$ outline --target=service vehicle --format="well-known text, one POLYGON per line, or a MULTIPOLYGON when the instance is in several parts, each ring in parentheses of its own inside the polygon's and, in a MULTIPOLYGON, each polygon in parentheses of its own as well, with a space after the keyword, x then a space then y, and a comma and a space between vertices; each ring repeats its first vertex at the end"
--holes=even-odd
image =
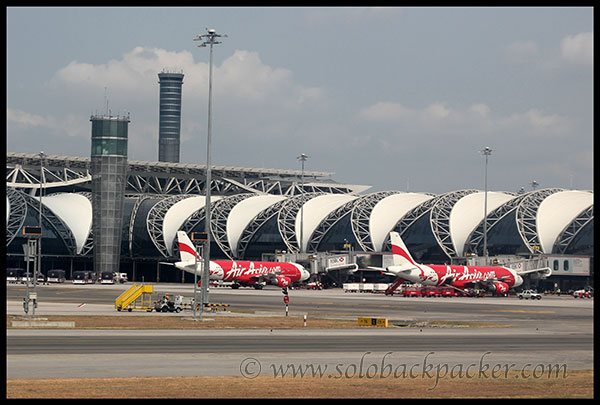
POLYGON ((185 309, 193 309, 193 303, 194 301, 192 297, 186 297, 179 295, 163 295, 162 298, 155 302, 154 309, 157 312, 174 312, 178 313, 185 309))
POLYGON ((518 294, 518 298, 521 299, 536 299, 540 300, 542 298, 541 294, 537 293, 536 291, 530 290, 525 290, 519 293, 518 294))
POLYGON ((23 274, 25 273, 25 269, 21 268, 7 268, 7 282, 12 283, 14 283, 19 282, 23 274))
POLYGON ((440 291, 441 298, 442 297, 451 297, 463 295, 461 293, 454 288, 450 287, 442 287, 440 291))
POLYGON ((48 284, 49 283, 64 283, 66 279, 65 274, 65 270, 59 269, 50 269, 52 270, 48 270, 47 277, 48 284))
POLYGON ((477 297, 475 298, 485 297, 486 295, 485 291, 480 289, 466 289, 464 290, 467 297, 477 297))
POLYGON ((107 271, 105 272, 101 272, 100 277, 100 283, 103 284, 114 284, 115 282, 115 273, 113 272, 107 271))
POLYGON ((577 290, 572 293, 574 294, 572 294, 574 298, 593 298, 593 291, 584 289, 580 289, 582 290, 577 290))
POLYGON ((421 292, 421 296, 426 297, 438 297, 442 294, 440 294, 440 290, 436 287, 422 287, 421 292))
POLYGON ((33 283, 33 274, 28 272, 23 272, 25 273, 22 273, 19 279, 19 282, 24 283, 22 284, 33 283))
POLYGON ((343 289, 345 293, 350 292, 358 292, 359 290, 359 283, 343 283, 343 289))
POLYGON ((402 289, 402 293, 403 297, 416 297, 421 296, 421 287, 411 286, 409 287, 405 287, 402 289))
POLYGON ((95 283, 95 279, 94 276, 93 271, 84 270, 82 271, 77 271, 73 272, 73 281, 72 279, 73 284, 90 284, 95 283))

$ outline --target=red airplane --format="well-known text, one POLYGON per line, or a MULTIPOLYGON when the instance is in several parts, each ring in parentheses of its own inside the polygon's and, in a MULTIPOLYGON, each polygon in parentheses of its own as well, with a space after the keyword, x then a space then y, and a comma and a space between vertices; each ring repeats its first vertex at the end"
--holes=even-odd
POLYGON ((549 267, 525 271, 518 271, 506 267, 494 266, 483 266, 431 265, 417 264, 413 259, 401 238, 397 232, 390 232, 393 257, 393 265, 385 269, 388 274, 394 274, 397 278, 386 291, 386 295, 392 292, 405 280, 427 286, 450 286, 459 290, 467 288, 479 288, 504 295, 511 288, 520 286, 523 282, 522 274, 539 273, 543 278, 548 277, 553 273, 549 267))
MULTIPOLYGON (((233 281, 232 288, 238 288, 241 286, 253 286, 257 289, 262 288, 264 282, 275 285, 279 287, 288 287, 292 282, 305 281, 310 277, 310 273, 301 265, 293 262, 236 261, 224 260, 218 261, 210 261, 209 274, 211 280, 233 281)), ((178 268, 193 274, 195 272, 200 276, 202 271, 201 266, 203 259, 199 257, 191 241, 185 232, 178 230, 177 235, 181 261, 173 264, 178 268)))

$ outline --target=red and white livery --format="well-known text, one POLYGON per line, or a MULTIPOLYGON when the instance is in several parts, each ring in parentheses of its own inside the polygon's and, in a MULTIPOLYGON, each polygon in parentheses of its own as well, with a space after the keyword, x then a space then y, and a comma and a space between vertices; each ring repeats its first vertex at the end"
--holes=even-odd
MULTIPOLYGON (((539 273, 543 278, 548 277, 553 273, 549 267, 525 271, 519 271, 499 266, 483 266, 431 265, 418 264, 413 259, 400 236, 397 232, 390 232, 393 257, 393 265, 386 268, 386 272, 408 281, 426 286, 450 286, 457 289, 474 288, 480 288, 497 294, 506 294, 510 288, 517 287, 523 284, 522 275, 530 273, 539 273)), ((400 284, 395 282, 389 288, 400 284)))
MULTIPOLYGON (((210 261, 209 274, 211 280, 220 280, 233 282, 233 287, 246 286, 262 287, 264 282, 281 287, 288 287, 291 283, 296 282, 305 281, 310 277, 310 273, 301 265, 293 262, 236 261, 226 260, 218 260, 216 261, 210 261)), ((196 272, 201 276, 202 269, 201 264, 203 260, 196 252, 194 246, 186 233, 178 230, 177 235, 181 261, 173 264, 180 269, 192 273, 196 272)))

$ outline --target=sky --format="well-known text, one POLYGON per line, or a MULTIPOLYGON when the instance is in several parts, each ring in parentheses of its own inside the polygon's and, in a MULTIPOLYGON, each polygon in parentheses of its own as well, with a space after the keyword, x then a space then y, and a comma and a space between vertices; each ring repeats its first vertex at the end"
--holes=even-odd
POLYGON ((341 183, 372 186, 367 192, 394 190, 439 194, 464 189, 484 190, 486 165, 481 149, 492 148, 487 165, 487 190, 514 192, 531 189, 533 180, 542 188, 593 189, 593 8, 428 8, 288 7, 175 8, 9 7, 7 11, 7 151, 89 157, 91 146, 91 114, 104 114, 107 104, 112 115, 130 114, 128 159, 158 161, 159 71, 184 71, 180 163, 206 164, 208 101, 209 48, 199 48, 193 38, 211 29, 228 36, 214 47, 212 107, 211 165, 300 170, 299 154, 309 155, 304 170, 333 173, 331 179, 341 183))

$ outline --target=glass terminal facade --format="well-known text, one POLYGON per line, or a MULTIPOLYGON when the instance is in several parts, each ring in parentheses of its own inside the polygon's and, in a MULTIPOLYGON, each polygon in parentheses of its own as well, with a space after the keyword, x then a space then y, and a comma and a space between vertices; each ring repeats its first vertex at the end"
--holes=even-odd
POLYGON ((94 271, 98 274, 104 271, 110 271, 114 272, 119 270, 123 219, 123 205, 127 174, 127 146, 129 117, 93 116, 89 119, 92 123, 92 146, 91 150, 92 200, 93 215, 92 226, 94 238, 94 271))

